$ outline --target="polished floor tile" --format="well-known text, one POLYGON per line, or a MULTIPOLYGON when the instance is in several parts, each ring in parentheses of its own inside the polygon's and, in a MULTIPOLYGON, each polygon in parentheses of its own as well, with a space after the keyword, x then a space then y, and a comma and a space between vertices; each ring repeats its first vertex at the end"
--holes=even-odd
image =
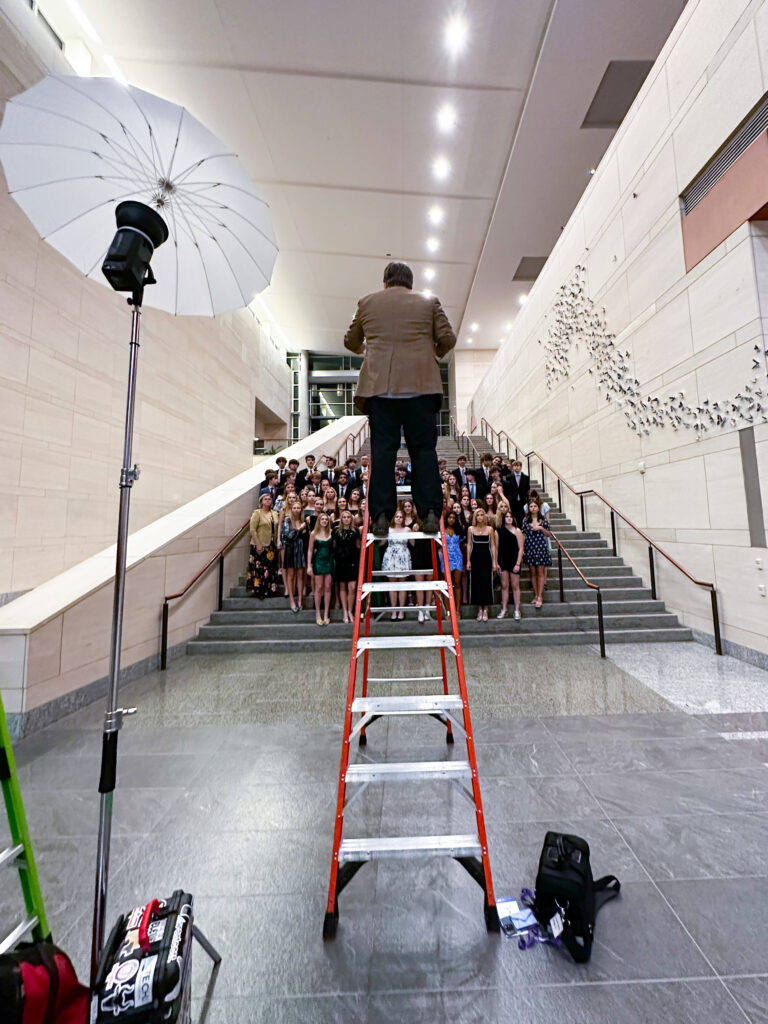
MULTIPOLYGON (((650 652, 639 667, 621 656, 603 661, 590 647, 467 651, 467 675, 496 895, 518 897, 521 887, 533 887, 544 832, 553 828, 581 835, 591 844, 594 875, 616 874, 623 894, 600 911, 591 963, 577 966, 562 950, 541 946, 521 952, 514 939, 486 933, 482 890, 457 862, 438 858, 365 864, 341 895, 338 936, 328 944, 321 937, 334 825, 348 652, 188 658, 124 688, 120 698, 140 708, 121 733, 108 918, 181 885, 195 893, 197 922, 225 957, 211 990, 211 964, 199 948, 193 958, 195 1008, 209 1024, 350 1024, 524 1021, 529 1024, 562 1019, 581 1024, 768 1020, 767 979, 736 976, 763 972, 768 949, 759 907, 765 905, 768 775, 754 742, 727 739, 721 733, 768 731, 761 705, 716 716, 686 714, 649 680, 652 669, 663 676, 664 652, 650 652)), ((17 744, 20 774, 54 934, 87 975, 98 800, 97 788, 103 702, 17 744)), ((369 786, 346 810, 347 836, 431 834, 474 830, 475 810, 454 784, 438 781, 415 786, 399 783, 369 786)), ((352 745, 352 761, 464 759, 467 751, 459 736, 448 746, 444 726, 432 720, 381 719, 369 728, 367 746, 352 745)), ((371 664, 371 675, 430 675, 440 666, 422 653, 386 652, 371 664)), ((695 671, 682 670, 696 707, 724 666, 708 665, 697 697, 695 671)), ((0 918, 12 913, 18 893, 0 886, 0 918)), ((371 693, 408 692, 402 684, 371 683, 371 693)), ((665 667, 673 674, 682 654, 671 645, 665 667)), ((455 665, 448 663, 450 684, 455 689, 455 665)), ((434 693, 433 682, 413 689, 434 693)))

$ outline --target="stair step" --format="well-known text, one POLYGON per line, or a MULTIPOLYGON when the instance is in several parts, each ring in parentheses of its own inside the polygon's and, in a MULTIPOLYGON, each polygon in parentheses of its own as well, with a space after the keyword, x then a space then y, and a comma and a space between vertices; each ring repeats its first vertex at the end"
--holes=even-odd
POLYGON ((462 709, 462 700, 459 695, 445 694, 429 694, 425 695, 379 696, 358 697, 352 701, 352 712, 369 713, 375 715, 404 715, 425 714, 429 715, 438 714, 446 711, 462 709))
POLYGON ((342 840, 339 850, 339 863, 385 859, 403 859, 434 856, 455 857, 480 857, 482 852, 478 837, 472 834, 458 835, 415 836, 411 837, 378 837, 347 839, 342 840))
POLYGON ((440 779, 463 779, 472 777, 472 770, 468 761, 439 761, 388 763, 358 763, 349 766, 346 773, 346 782, 364 783, 398 781, 422 781, 440 779))
MULTIPOLYGON (((462 640, 462 646, 465 650, 475 648, 487 650, 492 637, 492 646, 547 645, 596 645, 599 639, 597 630, 562 629, 558 631, 532 631, 527 628, 531 621, 514 622, 510 619, 502 621, 508 622, 510 628, 505 632, 467 634, 462 640)), ((187 643, 186 653, 190 655, 221 655, 274 653, 283 649, 293 653, 302 652, 317 653, 319 649, 339 650, 339 638, 321 634, 308 638, 297 637, 282 639, 267 638, 259 640, 229 641, 208 641, 192 640, 187 643)), ((693 639, 689 627, 675 627, 652 629, 605 629, 606 644, 619 643, 689 641, 693 639)))

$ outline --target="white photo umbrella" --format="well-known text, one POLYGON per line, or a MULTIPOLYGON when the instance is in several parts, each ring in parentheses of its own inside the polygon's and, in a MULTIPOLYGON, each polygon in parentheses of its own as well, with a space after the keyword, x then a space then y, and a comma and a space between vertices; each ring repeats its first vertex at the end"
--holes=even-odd
POLYGON ((131 198, 158 210, 169 228, 170 238, 154 255, 153 268, 158 283, 146 292, 146 305, 176 314, 210 316, 246 306, 269 284, 277 252, 268 209, 235 154, 182 107, 110 78, 49 76, 7 103, 0 135, 0 156, 10 192, 44 239, 86 275, 105 283, 100 267, 114 232, 116 203, 131 198))
MULTIPOLYGON (((104 939, 118 736, 126 709, 119 707, 119 680, 131 488, 140 474, 131 463, 141 312, 146 291, 147 304, 174 314, 211 316, 248 305, 269 283, 277 253, 267 207, 233 153, 182 108, 143 91, 106 79, 50 76, 7 103, 0 135, 0 156, 11 193, 42 236, 82 272, 104 284, 102 265, 109 249, 109 283, 118 291, 131 291, 132 318, 117 543, 107 705, 102 740, 99 825, 91 959, 91 984, 96 980, 104 939), (123 202, 123 209, 115 235, 116 208, 123 202), (132 272, 120 277, 121 259, 132 272)), ((195 927, 192 932, 215 961, 219 957, 195 927)))

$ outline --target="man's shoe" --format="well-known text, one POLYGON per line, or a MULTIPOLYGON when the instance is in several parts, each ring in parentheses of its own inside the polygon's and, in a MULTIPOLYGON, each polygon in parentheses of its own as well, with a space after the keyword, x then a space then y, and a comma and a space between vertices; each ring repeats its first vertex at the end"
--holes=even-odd
POLYGON ((372 529, 373 536, 379 538, 387 538, 389 531, 389 522, 387 517, 384 513, 380 513, 375 519, 372 529))
POLYGON ((439 533, 439 519, 434 511, 431 510, 427 512, 422 525, 422 532, 426 534, 430 534, 434 535, 439 533))

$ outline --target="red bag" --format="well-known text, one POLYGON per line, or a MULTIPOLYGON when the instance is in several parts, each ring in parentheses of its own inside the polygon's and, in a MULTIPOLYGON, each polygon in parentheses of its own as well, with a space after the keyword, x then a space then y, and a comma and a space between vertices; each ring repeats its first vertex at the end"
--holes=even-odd
POLYGON ((0 1020, 5 1024, 86 1024, 88 1018, 89 990, 79 983, 73 966, 66 954, 49 942, 21 944, 14 952, 0 956, 0 1020))

